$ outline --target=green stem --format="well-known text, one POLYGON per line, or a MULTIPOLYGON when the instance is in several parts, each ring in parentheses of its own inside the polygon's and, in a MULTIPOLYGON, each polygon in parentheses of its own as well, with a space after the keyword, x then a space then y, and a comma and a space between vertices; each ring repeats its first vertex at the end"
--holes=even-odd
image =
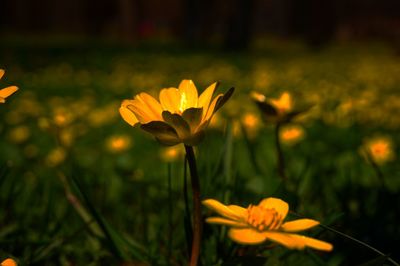
POLYGON ((275 144, 277 155, 277 162, 278 174, 284 182, 285 181, 287 180, 287 177, 285 173, 285 164, 284 157, 281 145, 279 134, 280 133, 281 123, 278 122, 275 127, 275 144))
POLYGON ((169 265, 171 261, 172 247, 172 192, 171 175, 172 177, 171 168, 171 163, 168 163, 167 167, 168 177, 168 257, 168 263, 169 265))
POLYGON ((384 176, 379 166, 373 158, 370 152, 366 149, 364 151, 370 164, 371 164, 375 172, 375 173, 381 184, 382 188, 384 188, 386 187, 385 180, 384 176))
POLYGON ((200 190, 200 186, 195 157, 194 152, 192 146, 185 145, 186 157, 189 165, 189 169, 191 177, 191 181, 193 198, 193 236, 191 254, 190 262, 189 266, 197 266, 200 252, 201 234, 202 227, 201 210, 200 190))

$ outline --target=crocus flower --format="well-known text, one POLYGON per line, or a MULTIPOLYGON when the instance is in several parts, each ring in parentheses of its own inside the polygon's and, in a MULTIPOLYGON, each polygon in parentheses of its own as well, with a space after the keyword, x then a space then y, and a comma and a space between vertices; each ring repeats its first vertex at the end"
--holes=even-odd
MULTIPOLYGON (((5 99, 17 91, 19 89, 15 86, 10 86, 0 90, 0 103, 5 103, 5 99)), ((4 70, 0 69, 0 79, 2 78, 5 72, 4 70)))
POLYGON ((231 227, 228 232, 228 236, 234 241, 241 244, 260 244, 269 240, 280 244, 291 249, 302 249, 308 247, 324 251, 331 251, 334 247, 329 243, 309 237, 297 234, 296 233, 313 227, 319 225, 318 221, 310 219, 301 219, 285 222, 284 221, 289 209, 288 203, 280 199, 270 197, 262 200, 258 205, 250 205, 247 209, 236 205, 225 205, 213 199, 209 199, 202 201, 205 206, 221 215, 223 217, 210 217, 205 220, 209 223, 226 225, 231 227))
POLYGON ((148 94, 143 92, 137 95, 132 99, 124 100, 119 110, 122 117, 126 122, 132 126, 140 124, 141 128, 150 133, 161 143, 172 146, 181 143, 191 146, 198 145, 204 134, 204 130, 208 125, 213 115, 229 98, 232 94, 234 89, 232 88, 225 94, 219 94, 212 100, 212 96, 218 84, 213 82, 199 97, 194 83, 190 80, 183 80, 180 84, 178 88, 166 88, 161 90, 159 94, 159 101, 148 94))
POLYGON ((0 263, 0 266, 17 266, 17 262, 16 264, 15 260, 11 259, 12 258, 8 258, 6 259, 0 263))
POLYGON ((265 95, 261 94, 257 92, 252 92, 251 97, 255 102, 263 115, 263 118, 268 122, 280 122, 278 123, 286 122, 290 122, 292 119, 310 109, 310 106, 305 107, 300 109, 294 109, 294 106, 291 94, 287 92, 283 92, 280 97, 276 99, 270 98, 266 98, 265 95))

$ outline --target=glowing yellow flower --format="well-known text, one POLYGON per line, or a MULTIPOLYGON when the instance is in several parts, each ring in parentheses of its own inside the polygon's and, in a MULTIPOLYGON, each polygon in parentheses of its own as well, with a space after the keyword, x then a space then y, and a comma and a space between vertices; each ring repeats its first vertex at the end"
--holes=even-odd
POLYGON ((257 205, 250 205, 247 209, 236 205, 225 205, 213 199, 208 199, 203 201, 204 205, 220 214, 223 217, 210 217, 205 220, 209 223, 218 224, 231 226, 227 234, 232 240, 241 244, 259 244, 269 240, 280 244, 291 249, 302 249, 308 247, 324 251, 330 251, 334 248, 330 243, 294 233, 301 231, 317 226, 320 222, 310 219, 302 219, 286 222, 284 220, 288 212, 289 208, 288 204, 280 199, 274 198, 265 198, 257 205))
POLYGON ((173 162, 178 160, 181 158, 183 158, 184 152, 184 150, 182 146, 175 146, 173 147, 167 147, 162 149, 160 153, 161 159, 166 162, 173 162))
POLYGON ((264 119, 268 122, 288 122, 298 115, 310 109, 310 106, 297 110, 295 110, 293 105, 292 96, 287 92, 283 92, 278 99, 270 99, 265 97, 264 95, 257 92, 252 92, 251 97, 255 102, 264 116, 264 119))
POLYGON ((106 142, 107 149, 112 152, 119 153, 117 152, 122 152, 126 150, 131 147, 131 140, 128 136, 122 135, 116 135, 108 138, 106 142))
MULTIPOLYGON (((0 103, 5 103, 5 99, 14 93, 18 90, 18 87, 14 86, 10 86, 0 90, 0 103)), ((3 69, 0 69, 0 79, 2 78, 5 72, 3 69)))
POLYGON ((204 130, 208 125, 213 115, 229 98, 232 94, 234 89, 232 88, 225 94, 219 94, 212 100, 212 96, 218 84, 213 82, 199 97, 194 83, 190 80, 183 80, 180 84, 178 88, 170 88, 162 89, 159 94, 159 102, 154 98, 148 94, 143 92, 137 95, 132 100, 124 100, 119 110, 122 117, 128 124, 133 125, 140 124, 142 129, 150 133, 160 142, 167 145, 174 145, 181 143, 192 146, 197 145, 204 135, 204 130))
POLYGON ((10 258, 8 258, 6 259, 0 263, 0 266, 17 266, 17 265, 16 261, 10 258))
POLYGON ((394 159, 393 145, 391 139, 387 137, 376 137, 365 141, 364 146, 363 144, 364 152, 365 152, 369 153, 368 154, 375 163, 381 164, 394 159))
POLYGON ((279 137, 281 141, 285 144, 290 145, 292 145, 296 143, 301 140, 304 136, 304 131, 302 127, 295 125, 289 125, 291 126, 286 126, 282 127, 279 133, 279 137))

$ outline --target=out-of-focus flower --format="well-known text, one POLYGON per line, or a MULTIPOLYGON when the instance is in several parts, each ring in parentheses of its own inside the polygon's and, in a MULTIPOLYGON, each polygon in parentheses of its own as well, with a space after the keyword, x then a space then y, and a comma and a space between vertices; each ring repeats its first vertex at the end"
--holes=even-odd
POLYGON ((395 158, 395 155, 393 149, 393 145, 392 140, 388 137, 379 136, 369 139, 365 140, 363 145, 361 149, 361 153, 368 158, 368 157, 378 164, 382 164, 395 158))
MULTIPOLYGON (((4 88, 0 90, 0 103, 5 103, 5 99, 14 93, 18 90, 18 87, 14 86, 11 86, 4 88)), ((3 69, 0 69, 0 79, 2 78, 5 72, 3 69)))
POLYGON ((26 141, 30 136, 30 129, 28 126, 22 125, 20 126, 18 126, 10 130, 9 134, 8 132, 8 137, 10 140, 11 141, 15 143, 21 143, 26 141))
POLYGON ((61 163, 66 159, 67 153, 64 148, 58 147, 54 149, 47 155, 45 160, 48 166, 53 167, 57 166, 61 163))
POLYGON ((119 110, 122 117, 128 124, 133 125, 140 124, 142 129, 152 134, 161 143, 172 146, 181 143, 191 146, 197 145, 201 140, 204 134, 204 130, 208 125, 214 113, 225 104, 232 94, 234 89, 232 88, 225 94, 219 94, 213 100, 212 97, 218 83, 213 83, 199 96, 196 88, 194 84, 191 80, 183 80, 180 84, 178 88, 167 88, 160 91, 159 98, 160 102, 148 94, 143 92, 137 95, 132 100, 124 100, 119 110))
POLYGON ((182 146, 172 146, 174 147, 170 147, 162 148, 162 149, 160 153, 161 159, 166 162, 173 162, 179 160, 184 154, 184 148, 183 150, 182 146))
POLYGON ((130 148, 132 144, 131 138, 129 136, 123 135, 116 135, 109 137, 106 141, 106 145, 107 149, 111 152, 116 153, 122 152, 130 148))
POLYGON ((248 112, 244 114, 241 119, 241 122, 249 138, 254 138, 257 134, 260 127, 260 121, 259 117, 255 114, 250 112, 248 112))
POLYGON ((288 126, 284 126, 280 129, 279 136, 279 137, 282 143, 289 145, 293 145, 295 144, 304 138, 305 133, 303 128, 297 125, 286 125, 288 126))
POLYGON ((287 92, 282 93, 278 99, 266 98, 265 95, 253 91, 251 93, 251 97, 255 102, 259 108, 266 122, 283 123, 289 122, 297 116, 301 114, 310 109, 310 106, 305 107, 300 109, 295 110, 291 95, 287 92))
POLYGON ((331 251, 334 247, 329 243, 305 236, 296 234, 296 232, 302 231, 317 226, 320 222, 310 219, 300 219, 292 221, 284 222, 288 212, 289 208, 288 204, 283 200, 275 198, 265 198, 257 205, 249 205, 248 209, 235 205, 225 205, 213 199, 208 199, 203 201, 204 205, 221 215, 223 217, 210 217, 205 220, 209 223, 227 225, 231 227, 228 232, 228 235, 232 240, 241 244, 260 244, 268 240, 278 243, 290 249, 302 249, 308 247, 324 251, 331 251))
POLYGON ((12 258, 8 258, 6 259, 0 263, 0 266, 16 266, 18 265, 15 260, 11 259, 12 258))

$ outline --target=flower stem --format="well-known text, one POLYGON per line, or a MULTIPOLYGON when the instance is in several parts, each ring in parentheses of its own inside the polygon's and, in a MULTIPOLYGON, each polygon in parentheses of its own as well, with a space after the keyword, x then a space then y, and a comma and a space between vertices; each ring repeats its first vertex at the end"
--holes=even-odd
POLYGON ((278 174, 284 182, 285 181, 287 180, 287 177, 285 173, 285 163, 283 153, 279 136, 280 131, 281 127, 281 123, 278 122, 275 127, 275 144, 277 155, 277 162, 278 174))
POLYGON ((379 180, 379 181, 381 184, 382 188, 384 188, 386 187, 385 180, 384 176, 379 166, 376 162, 373 157, 369 151, 365 149, 365 152, 368 160, 374 170, 376 175, 379 180))
POLYGON ((200 186, 195 157, 194 152, 192 146, 185 145, 186 157, 189 165, 189 169, 191 177, 191 181, 193 198, 193 236, 191 253, 190 262, 189 266, 195 266, 198 264, 198 260, 200 252, 201 233, 202 227, 201 211, 200 190, 200 186))

